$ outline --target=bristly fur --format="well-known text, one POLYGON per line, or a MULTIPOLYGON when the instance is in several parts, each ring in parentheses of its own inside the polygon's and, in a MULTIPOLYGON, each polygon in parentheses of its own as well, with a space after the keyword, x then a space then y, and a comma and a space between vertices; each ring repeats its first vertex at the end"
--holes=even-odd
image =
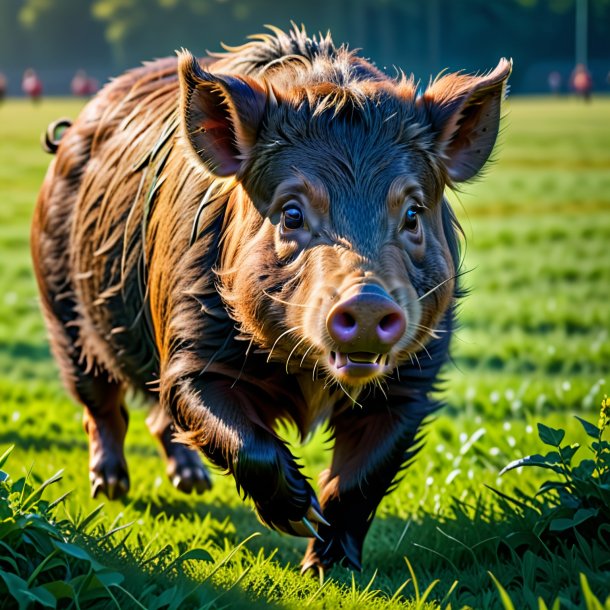
MULTIPOLYGON (((302 567, 327 567, 339 561, 358 569, 363 541, 379 502, 417 451, 422 420, 439 407, 430 397, 448 353, 461 272, 459 223, 443 194, 445 190, 478 174, 495 144, 500 107, 511 65, 503 59, 495 70, 481 76, 450 74, 437 78, 421 96, 412 75, 390 78, 346 46, 335 46, 330 36, 311 37, 296 26, 286 33, 274 28, 239 47, 198 60, 183 50, 178 57, 151 62, 108 83, 59 139, 53 126, 47 134, 47 148, 56 154, 41 190, 32 229, 32 253, 51 343, 67 387, 84 406, 91 448, 91 472, 111 490, 110 481, 127 474, 121 450, 127 423, 123 401, 125 387, 137 388, 161 405, 172 418, 164 433, 192 446, 235 477, 238 489, 251 498, 261 519, 270 526, 295 535, 309 535, 312 520, 323 539, 311 543, 302 567), (407 320, 407 329, 387 354, 388 371, 372 380, 342 380, 329 363, 329 350, 337 350, 326 324, 332 307, 353 289, 367 283, 384 293, 407 320), (303 437, 323 420, 329 424, 335 444, 332 464, 322 478, 320 502, 276 429, 279 420, 293 420, 303 437), (282 234, 282 205, 292 201, 300 204, 310 220, 298 238, 282 234), (408 205, 421 215, 419 239, 402 228, 408 205)), ((189 472, 194 458, 181 453, 189 472)))

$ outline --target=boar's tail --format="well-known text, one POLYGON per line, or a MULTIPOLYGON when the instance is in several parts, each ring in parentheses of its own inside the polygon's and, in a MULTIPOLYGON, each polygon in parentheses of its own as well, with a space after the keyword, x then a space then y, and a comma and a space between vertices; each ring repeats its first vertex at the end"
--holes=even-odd
POLYGON ((62 118, 50 123, 41 139, 41 144, 44 151, 51 154, 55 154, 56 153, 61 140, 67 129, 72 125, 72 121, 66 118, 62 118))

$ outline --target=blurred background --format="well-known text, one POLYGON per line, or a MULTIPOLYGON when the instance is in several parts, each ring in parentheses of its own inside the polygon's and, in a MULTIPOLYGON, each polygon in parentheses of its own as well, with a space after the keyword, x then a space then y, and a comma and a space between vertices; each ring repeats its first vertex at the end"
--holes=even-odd
POLYGON ((5 75, 7 95, 22 95, 21 81, 25 70, 32 67, 38 75, 45 94, 68 94, 76 70, 83 70, 99 84, 126 68, 148 59, 172 54, 176 48, 185 47, 202 56, 206 50, 219 51, 221 41, 229 45, 240 45, 247 35, 262 31, 266 23, 286 29, 291 21, 306 24, 309 33, 332 31, 335 43, 346 42, 391 72, 395 65, 425 81, 443 69, 485 70, 494 66, 500 56, 514 57, 516 69, 511 79, 512 93, 536 93, 569 90, 569 78, 576 63, 588 64, 594 91, 610 91, 610 0, 333 0, 285 1, 267 0, 1 0, 0 5, 0 72, 5 75))

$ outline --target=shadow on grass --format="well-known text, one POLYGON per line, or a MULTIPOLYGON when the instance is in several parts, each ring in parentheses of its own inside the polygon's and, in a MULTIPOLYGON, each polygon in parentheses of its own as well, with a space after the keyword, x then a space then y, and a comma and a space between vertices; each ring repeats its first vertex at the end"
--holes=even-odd
MULTIPOLYGON (((26 431, 9 430, 0 433, 0 445, 9 445, 14 444, 21 448, 39 451, 65 451, 69 452, 78 451, 83 452, 83 460, 86 465, 88 449, 88 441, 86 435, 83 431, 80 439, 76 440, 72 431, 64 431, 62 427, 56 423, 52 422, 43 433, 37 434, 26 431)), ((163 467, 158 448, 151 444, 130 442, 126 448, 128 458, 146 457, 148 458, 159 457, 159 468, 162 473, 163 467)), ((28 419, 28 425, 33 424, 28 419)))
MULTIPOLYGON (((468 504, 452 498, 443 515, 424 513, 406 521, 392 516, 375 520, 365 544, 362 573, 358 574, 338 565, 328 570, 325 576, 348 589, 352 588, 352 577, 357 588, 362 592, 371 581, 371 590, 380 591, 390 599, 402 584, 411 579, 403 590, 403 597, 410 599, 431 587, 428 601, 445 606, 504 609, 490 571, 507 590, 516 608, 538 610, 541 597, 549 608, 559 598, 566 609, 580 608, 584 602, 580 579, 580 573, 585 575, 594 594, 601 600, 605 599, 610 578, 610 545, 599 539, 579 540, 572 535, 544 541, 534 534, 537 515, 520 512, 488 495, 468 504), (410 562, 415 575, 416 591, 406 559, 410 562)), ((259 524, 249 505, 195 504, 171 498, 168 502, 142 500, 134 505, 141 510, 151 509, 154 514, 172 516, 188 514, 209 515, 218 522, 231 524, 231 531, 218 531, 219 540, 225 538, 236 544, 254 530, 264 534, 249 542, 247 547, 255 554, 262 550, 268 555, 275 550, 274 561, 283 567, 290 565, 297 571, 308 540, 279 535, 259 524)))
POLYGON ((85 436, 82 441, 75 440, 66 433, 65 438, 60 438, 53 436, 40 436, 32 434, 19 432, 12 430, 0 433, 0 446, 11 445, 26 449, 32 449, 38 452, 47 451, 63 451, 71 453, 75 451, 88 452, 88 444, 85 436))
POLYGON ((262 550, 269 552, 272 549, 277 549, 276 559, 283 565, 289 564, 298 566, 307 545, 307 539, 284 535, 269 529, 258 520, 250 503, 246 502, 235 504, 234 500, 224 505, 217 497, 207 502, 205 494, 196 499, 172 497, 163 498, 155 497, 138 497, 129 503, 134 509, 143 512, 149 512, 152 517, 182 518, 203 520, 209 518, 220 525, 214 527, 213 541, 221 545, 225 538, 235 545, 252 533, 257 532, 262 534, 249 542, 248 547, 255 554, 262 550))
POLYGON ((35 344, 22 342, 0 342, 0 356, 9 356, 13 361, 23 359, 28 363, 35 362, 47 361, 51 363, 52 359, 49 347, 47 343, 39 343, 35 344))

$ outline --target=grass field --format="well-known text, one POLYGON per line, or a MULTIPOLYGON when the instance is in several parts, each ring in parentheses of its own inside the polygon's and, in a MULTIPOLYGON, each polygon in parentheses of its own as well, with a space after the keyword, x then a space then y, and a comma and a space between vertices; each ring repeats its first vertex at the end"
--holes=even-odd
MULTIPOLYGON (((609 548, 597 554, 593 541, 577 540, 553 548, 515 545, 510 542, 532 525, 485 486, 532 495, 550 472, 525 469, 499 476, 499 471, 512 460, 543 450, 536 434, 537 422, 567 429, 567 438, 587 442, 574 413, 596 422, 602 398, 610 389, 610 99, 595 99, 589 106, 571 99, 510 99, 499 150, 485 177, 452 197, 467 236, 466 283, 472 292, 461 305, 461 328, 454 343, 454 363, 446 370, 445 409, 430 427, 426 446, 394 494, 384 499, 365 545, 363 573, 355 575, 342 568, 333 568, 324 584, 298 574, 298 564, 306 541, 272 533, 259 524, 250 507, 239 499, 232 480, 216 474, 214 490, 199 499, 179 494, 166 480, 156 446, 144 426, 145 411, 134 403, 126 446, 133 488, 127 501, 104 504, 90 530, 97 536, 121 525, 132 524, 104 538, 96 552, 129 576, 116 596, 119 607, 160 607, 159 593, 167 584, 192 593, 181 607, 202 606, 205 598, 215 607, 406 608, 508 608, 488 572, 493 573, 518 608, 542 608, 560 598, 562 608, 608 608, 609 548), (196 548, 207 550, 175 565, 160 575, 169 558, 196 548), (583 572, 600 605, 582 595, 579 574, 583 572), (261 535, 247 541, 225 562, 220 561, 255 531, 261 535)), ((16 446, 5 467, 14 480, 26 475, 40 482, 64 468, 63 478, 45 493, 51 498, 73 491, 57 512, 77 521, 101 503, 88 496, 87 450, 80 409, 64 394, 48 349, 29 259, 28 234, 33 205, 49 159, 40 150, 39 137, 48 122, 60 116, 76 116, 80 106, 76 101, 46 100, 39 106, 12 100, 0 106, 0 454, 11 444, 16 446)), ((294 446, 312 477, 329 459, 320 435, 304 447, 294 446)), ((0 581, 0 608, 12 607, 10 600, 3 600, 0 581)))

